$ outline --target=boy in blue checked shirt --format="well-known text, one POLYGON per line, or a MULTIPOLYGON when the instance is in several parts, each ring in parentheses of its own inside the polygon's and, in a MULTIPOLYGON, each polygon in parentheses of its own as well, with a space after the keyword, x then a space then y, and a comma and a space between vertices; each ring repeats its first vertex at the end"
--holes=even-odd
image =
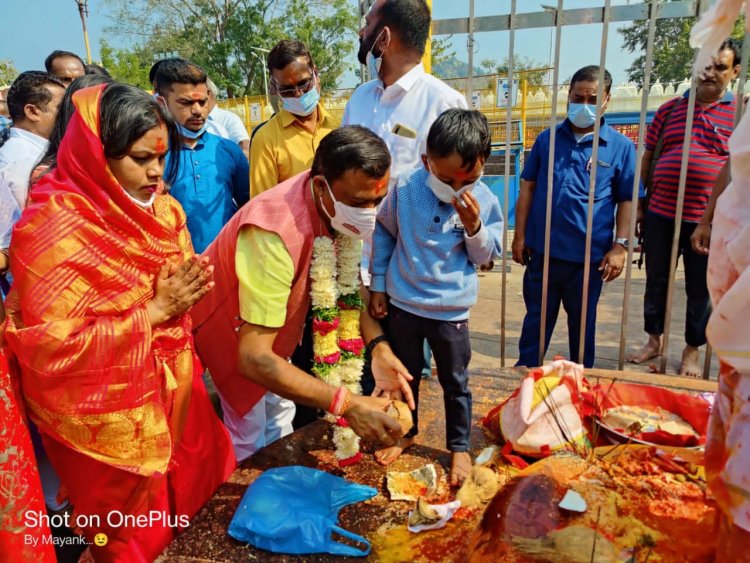
POLYGON ((418 391, 423 362, 423 345, 426 338, 433 351, 439 381, 443 389, 446 418, 447 447, 451 452, 450 483, 459 486, 470 473, 469 436, 471 421, 471 394, 468 384, 468 366, 471 354, 468 324, 469 308, 476 303, 478 286, 477 267, 498 257, 501 251, 502 217, 498 200, 480 179, 483 167, 491 148, 491 135, 486 118, 480 112, 451 108, 439 116, 430 129, 427 139, 427 154, 421 156, 424 166, 401 177, 384 201, 378 214, 373 244, 370 314, 379 320, 388 315, 388 338, 393 351, 415 378, 411 383, 417 408, 413 412, 414 428, 394 446, 376 452, 376 460, 385 465, 392 463, 413 442, 418 430, 418 391))

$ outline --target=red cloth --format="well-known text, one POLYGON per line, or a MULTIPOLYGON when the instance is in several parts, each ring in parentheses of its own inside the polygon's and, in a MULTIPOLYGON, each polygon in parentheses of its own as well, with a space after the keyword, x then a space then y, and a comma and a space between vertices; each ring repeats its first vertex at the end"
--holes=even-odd
POLYGON ((705 443, 710 413, 710 404, 703 399, 684 393, 679 393, 666 389, 654 386, 619 382, 614 382, 610 384, 602 384, 594 386, 586 400, 600 418, 606 410, 621 405, 629 405, 653 409, 660 408, 678 415, 693 427, 700 436, 686 435, 675 435, 664 431, 648 432, 633 434, 634 438, 659 445, 683 447, 691 447, 705 443))
MULTIPOLYGON (((50 537, 50 530, 46 525, 35 527, 27 527, 26 513, 30 511, 37 515, 47 515, 34 453, 27 426, 22 403, 18 401, 18 395, 9 374, 5 356, 0 350, 0 438, 2 442, 0 446, 0 513, 3 517, 0 521, 0 552, 4 561, 34 561, 38 563, 53 563, 56 561, 53 545, 44 543, 42 539, 50 537), (38 543, 31 545, 27 538, 38 543)), ((35 515, 34 520, 39 521, 35 515)))
POLYGON ((106 547, 90 546, 97 561, 152 561, 233 470, 235 462, 229 436, 212 409, 200 377, 202 369, 194 354, 190 317, 187 313, 152 328, 144 305, 154 296, 154 280, 164 262, 183 260, 193 254, 182 208, 170 196, 158 196, 150 213, 132 203, 110 171, 100 138, 99 105, 105 85, 78 91, 72 98, 76 108, 59 150, 57 168, 40 179, 31 194, 31 202, 15 227, 11 249, 14 284, 8 299, 7 342, 17 364, 23 395, 31 417, 40 431, 49 458, 69 495, 74 511, 72 520, 90 542, 99 531, 110 536, 106 547), (147 519, 154 510, 163 518, 140 527, 135 519, 147 519))
POLYGON ((283 358, 289 358, 301 339, 306 316, 310 305, 310 283, 309 274, 314 238, 321 236, 330 236, 318 215, 310 185, 310 173, 305 171, 254 198, 236 213, 205 252, 214 266, 215 289, 191 310, 196 347, 202 361, 209 371, 222 397, 238 415, 244 416, 267 391, 241 374, 238 365, 239 333, 240 326, 238 280, 235 268, 235 257, 238 234, 243 227, 253 225, 279 235, 288 250, 294 266, 294 277, 287 305, 285 324, 279 331, 273 345, 273 351, 283 358))

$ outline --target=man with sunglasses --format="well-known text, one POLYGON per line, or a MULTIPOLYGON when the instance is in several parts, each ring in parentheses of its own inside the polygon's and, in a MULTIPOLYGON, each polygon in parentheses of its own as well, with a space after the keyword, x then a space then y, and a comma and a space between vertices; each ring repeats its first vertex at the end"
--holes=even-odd
POLYGON ((269 51, 267 63, 270 75, 272 92, 281 98, 282 109, 260 128, 252 141, 250 152, 251 188, 252 198, 295 175, 310 168, 316 150, 322 138, 339 126, 340 121, 327 113, 320 102, 320 81, 309 50, 304 43, 294 40, 282 40, 269 51))

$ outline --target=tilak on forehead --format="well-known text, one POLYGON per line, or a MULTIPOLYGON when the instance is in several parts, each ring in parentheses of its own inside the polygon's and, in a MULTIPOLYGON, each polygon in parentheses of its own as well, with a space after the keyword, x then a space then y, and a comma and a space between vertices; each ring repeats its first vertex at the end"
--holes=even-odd
POLYGON ((166 144, 163 137, 157 137, 156 142, 155 149, 158 153, 162 153, 166 152, 166 144))
POLYGON ((387 182, 385 181, 385 177, 380 179, 375 182, 376 193, 380 193, 382 191, 387 187, 387 182))
POLYGON ((464 180, 470 176, 469 172, 464 170, 465 169, 460 169, 456 171, 455 171, 454 175, 456 179, 460 180, 464 180))

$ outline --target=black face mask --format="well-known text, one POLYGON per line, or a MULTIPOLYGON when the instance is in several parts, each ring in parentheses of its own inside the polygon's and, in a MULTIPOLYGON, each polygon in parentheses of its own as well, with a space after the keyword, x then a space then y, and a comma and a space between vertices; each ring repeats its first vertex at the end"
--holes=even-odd
MULTIPOLYGON (((363 38, 365 39, 360 39, 360 45, 357 56, 358 60, 362 65, 366 65, 366 57, 368 52, 373 49, 374 43, 378 41, 384 28, 381 28, 375 32, 368 37, 363 38)), ((380 57, 382 53, 375 53, 373 50, 373 55, 376 57, 380 57)))

